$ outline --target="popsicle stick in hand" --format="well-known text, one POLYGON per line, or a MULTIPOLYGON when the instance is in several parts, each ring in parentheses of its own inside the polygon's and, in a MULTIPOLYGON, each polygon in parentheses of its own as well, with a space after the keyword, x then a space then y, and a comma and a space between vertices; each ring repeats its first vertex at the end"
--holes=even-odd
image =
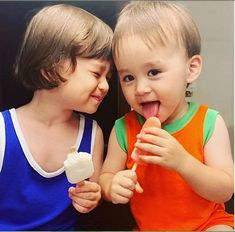
POLYGON ((136 171, 138 165, 137 162, 134 162, 133 166, 132 166, 131 170, 136 171))
MULTIPOLYGON (((139 155, 148 155, 149 153, 136 148, 134 148, 132 154, 131 153, 131 158, 135 161, 131 169, 131 170, 136 171, 136 169, 138 165, 139 164, 143 164, 144 162, 140 160, 139 155)), ((160 128, 161 127, 161 123, 159 119, 156 117, 152 117, 154 116, 150 117, 145 121, 144 125, 143 125, 141 130, 140 133, 143 133, 143 129, 146 128, 152 127, 156 127, 160 128)))

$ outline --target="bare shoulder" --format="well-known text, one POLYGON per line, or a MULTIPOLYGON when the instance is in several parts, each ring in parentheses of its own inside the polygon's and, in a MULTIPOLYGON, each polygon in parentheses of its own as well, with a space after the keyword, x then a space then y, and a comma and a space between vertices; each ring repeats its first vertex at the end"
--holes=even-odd
POLYGON ((103 154, 104 143, 103 132, 100 126, 97 123, 96 127, 96 131, 95 135, 94 144, 93 155, 95 156, 99 155, 98 156, 104 155, 103 154))
POLYGON ((230 140, 228 130, 226 126, 225 122, 221 115, 218 115, 216 120, 215 125, 214 131, 211 137, 207 143, 204 148, 205 164, 209 166, 223 170, 231 174, 233 171, 233 162, 231 148, 230 140))
POLYGON ((118 142, 117 137, 115 131, 115 129, 113 128, 110 135, 109 140, 106 158, 103 165, 102 172, 112 172, 116 173, 116 172, 124 169, 127 157, 127 155, 121 148, 118 142))
POLYGON ((103 132, 100 126, 97 124, 96 135, 97 139, 103 139, 103 132))

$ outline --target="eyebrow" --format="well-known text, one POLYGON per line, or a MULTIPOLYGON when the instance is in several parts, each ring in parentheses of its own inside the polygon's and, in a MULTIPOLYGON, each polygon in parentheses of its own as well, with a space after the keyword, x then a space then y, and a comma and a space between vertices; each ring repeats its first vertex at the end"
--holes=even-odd
MULTIPOLYGON (((92 67, 95 69, 97 69, 102 72, 106 69, 106 65, 102 64, 95 63, 91 65, 93 66, 92 67)), ((111 68, 111 67, 110 65, 109 72, 111 68)))
MULTIPOLYGON (((153 61, 147 62, 142 65, 142 68, 146 68, 151 67, 157 65, 161 65, 162 62, 159 60, 155 61, 153 61)), ((124 68, 125 69, 120 69, 116 71, 119 73, 119 74, 131 72, 129 70, 124 68)))
POLYGON ((162 63, 160 60, 156 60, 156 61, 147 62, 143 64, 143 67, 150 67, 156 65, 158 65, 162 63))
POLYGON ((116 71, 120 74, 124 73, 128 73, 130 71, 127 69, 121 69, 116 71))
POLYGON ((92 64, 93 67, 99 69, 104 69, 105 67, 105 65, 101 64, 92 64))

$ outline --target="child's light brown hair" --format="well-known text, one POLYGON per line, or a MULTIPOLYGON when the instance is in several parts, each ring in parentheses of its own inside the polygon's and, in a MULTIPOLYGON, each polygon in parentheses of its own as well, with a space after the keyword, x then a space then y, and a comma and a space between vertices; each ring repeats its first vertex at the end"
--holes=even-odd
POLYGON ((186 54, 189 58, 196 54, 200 54, 201 44, 200 34, 189 12, 181 6, 169 2, 153 1, 133 1, 126 5, 120 13, 114 32, 113 47, 113 52, 114 58, 118 55, 119 47, 125 40, 126 36, 138 35, 150 48, 154 48, 154 46, 159 45, 165 46, 169 43, 174 43, 174 45, 185 48, 186 54))
POLYGON ((89 58, 96 58, 111 59, 111 48, 113 33, 110 27, 97 17, 84 10, 71 5, 61 4, 54 5, 45 7, 38 12, 31 20, 27 28, 19 54, 16 62, 15 71, 16 76, 26 88, 32 91, 40 89, 50 89, 58 86, 60 83, 65 81, 59 72, 59 61, 66 59, 71 59, 72 68, 74 69, 76 65, 76 57, 89 58), (46 79, 40 70, 43 70, 47 77, 46 79))

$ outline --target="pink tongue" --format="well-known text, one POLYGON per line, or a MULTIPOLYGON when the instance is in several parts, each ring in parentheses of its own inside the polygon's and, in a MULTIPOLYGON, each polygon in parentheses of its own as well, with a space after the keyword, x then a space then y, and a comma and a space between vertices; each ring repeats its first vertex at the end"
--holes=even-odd
POLYGON ((145 118, 146 119, 150 118, 148 117, 156 116, 158 115, 159 107, 159 102, 157 101, 153 102, 145 103, 143 105, 142 111, 143 109, 143 115, 145 118))

